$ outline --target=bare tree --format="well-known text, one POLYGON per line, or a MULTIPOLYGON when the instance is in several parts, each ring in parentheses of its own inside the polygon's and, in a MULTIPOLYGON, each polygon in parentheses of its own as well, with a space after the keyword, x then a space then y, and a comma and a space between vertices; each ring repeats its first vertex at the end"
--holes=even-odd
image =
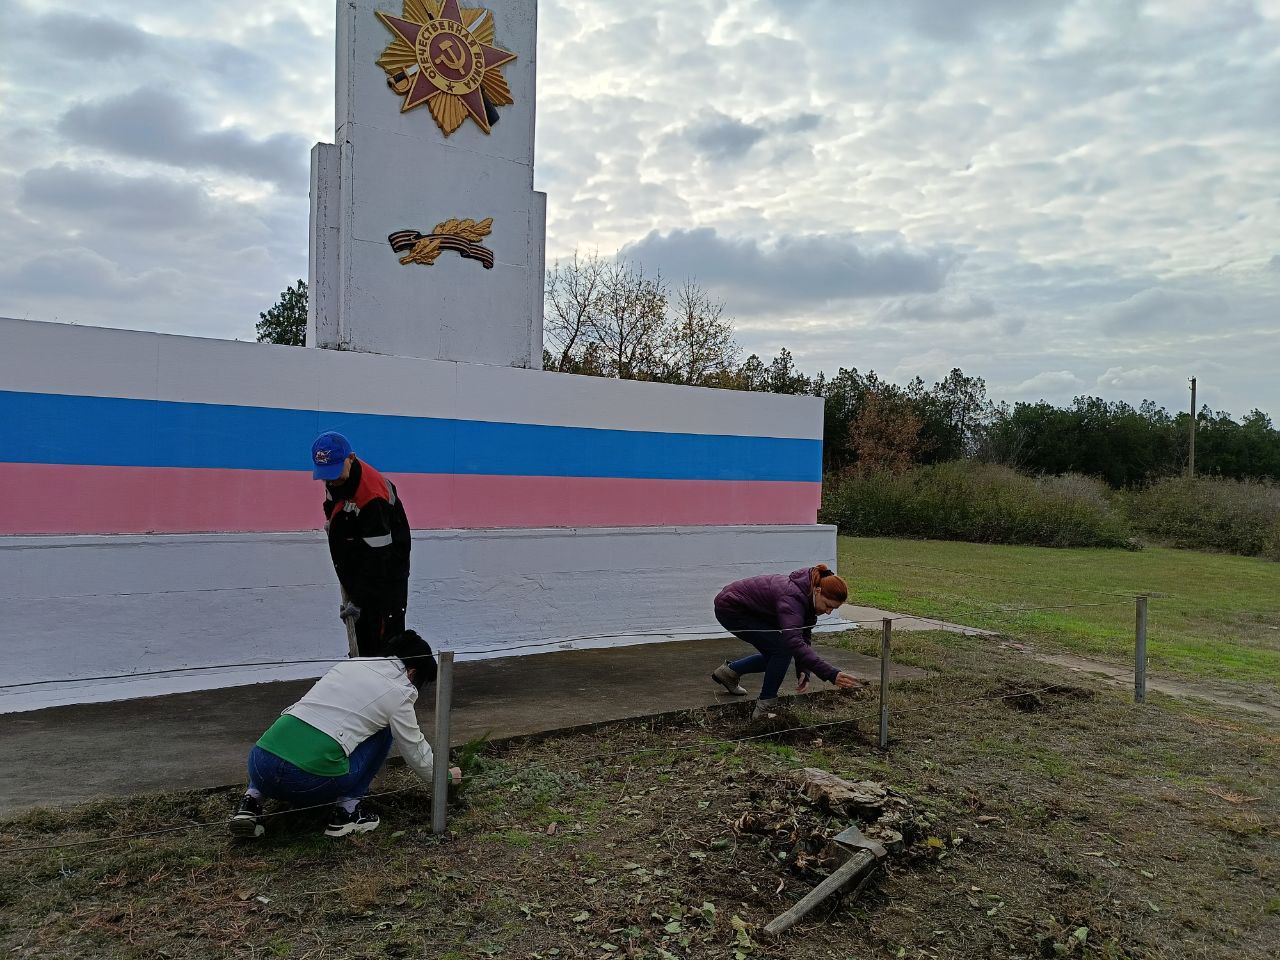
POLYGON ((562 372, 589 372, 582 369, 582 355, 591 336, 591 318, 601 291, 606 262, 596 253, 581 258, 575 250, 573 259, 562 265, 558 260, 547 275, 544 305, 544 338, 551 349, 544 354, 544 368, 562 372))
POLYGON ((590 321, 592 336, 598 344, 606 375, 624 379, 658 379, 667 324, 666 313, 668 300, 666 283, 660 275, 646 276, 642 268, 626 261, 615 261, 604 266, 600 295, 595 302, 590 321))
POLYGON ((575 254, 572 260, 558 263, 548 272, 544 310, 544 368, 554 371, 697 385, 735 386, 738 351, 730 321, 724 315, 724 306, 690 279, 673 292, 660 273, 647 274, 642 266, 627 261, 575 254))
POLYGON ((740 351, 734 339, 732 322, 724 316, 724 304, 714 300, 694 280, 686 280, 676 292, 664 344, 666 348, 664 380, 691 385, 708 385, 722 382, 734 369, 740 351))
POLYGON ((912 410, 909 403, 894 387, 887 390, 868 390, 848 430, 848 441, 857 458, 851 470, 857 474, 866 474, 882 471, 900 472, 910 466, 916 458, 922 421, 912 410))

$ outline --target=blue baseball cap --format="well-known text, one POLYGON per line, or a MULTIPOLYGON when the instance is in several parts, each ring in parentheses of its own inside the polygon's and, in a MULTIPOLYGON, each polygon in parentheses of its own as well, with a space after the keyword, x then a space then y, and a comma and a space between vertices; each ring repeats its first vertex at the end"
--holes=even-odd
POLYGON ((324 432, 312 444, 313 479, 330 481, 337 479, 342 473, 346 459, 353 452, 350 443, 343 435, 335 432, 324 432))

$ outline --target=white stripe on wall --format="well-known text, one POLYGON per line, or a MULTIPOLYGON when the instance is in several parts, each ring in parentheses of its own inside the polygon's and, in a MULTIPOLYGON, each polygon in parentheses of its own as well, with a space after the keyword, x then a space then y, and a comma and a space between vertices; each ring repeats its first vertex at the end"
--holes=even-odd
POLYGON ((818 399, 582 377, 513 368, 290 347, 0 318, 0 390, 140 399, 569 426, 624 430, 815 439, 822 434, 822 402, 818 399))

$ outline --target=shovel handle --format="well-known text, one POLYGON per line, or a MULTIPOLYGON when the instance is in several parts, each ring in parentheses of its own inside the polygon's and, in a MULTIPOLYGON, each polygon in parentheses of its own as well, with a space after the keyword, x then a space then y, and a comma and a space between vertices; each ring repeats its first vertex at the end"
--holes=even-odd
POLYGON ((862 850, 831 874, 790 909, 773 920, 765 928, 766 933, 775 935, 788 929, 805 916, 825 900, 848 884, 860 873, 875 862, 875 854, 867 850, 862 850))
MULTIPOLYGON (((346 630, 349 650, 348 654, 349 658, 355 658, 359 656, 359 650, 357 637, 354 620, 345 616, 342 620, 346 630)), ((340 586, 341 598, 344 607, 350 600, 345 588, 340 586)))

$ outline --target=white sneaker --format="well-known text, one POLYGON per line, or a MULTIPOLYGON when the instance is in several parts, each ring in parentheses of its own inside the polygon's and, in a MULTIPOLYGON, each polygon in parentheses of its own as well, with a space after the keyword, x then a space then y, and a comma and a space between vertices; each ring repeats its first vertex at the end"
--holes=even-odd
POLYGON ((715 669, 711 675, 711 679, 723 687, 730 694, 736 696, 744 696, 748 693, 739 683, 741 675, 731 669, 728 662, 715 669))
POLYGON ((360 833, 372 831, 378 827, 381 819, 375 814, 368 814, 363 811, 362 804, 357 804, 356 808, 349 814, 341 805, 334 805, 329 824, 324 832, 326 836, 339 837, 354 833, 360 833))

